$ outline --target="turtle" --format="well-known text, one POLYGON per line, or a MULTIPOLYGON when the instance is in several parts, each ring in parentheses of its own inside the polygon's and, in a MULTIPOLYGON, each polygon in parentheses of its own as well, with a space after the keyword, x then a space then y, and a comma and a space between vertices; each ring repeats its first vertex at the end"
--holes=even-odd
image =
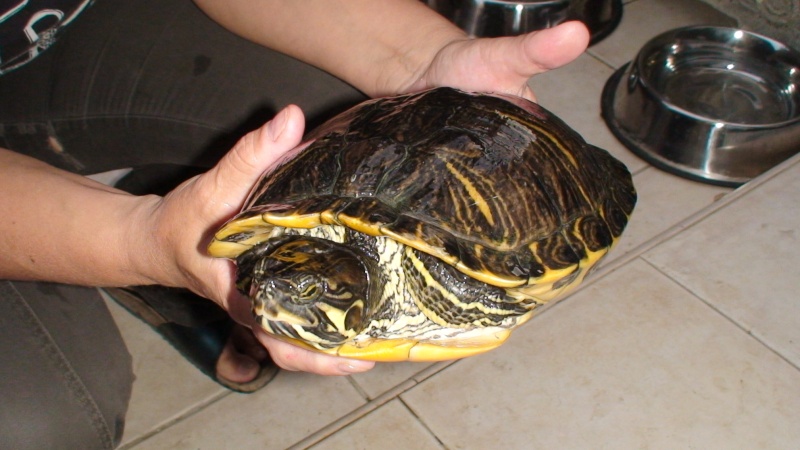
POLYGON ((254 186, 240 213, 218 229, 207 249, 212 256, 236 260, 236 287, 251 299, 257 324, 273 336, 322 353, 375 361, 435 361, 457 359, 491 350, 506 341, 513 329, 526 322, 539 307, 562 297, 576 287, 619 239, 638 199, 628 168, 604 150, 589 144, 557 116, 535 103, 513 95, 465 92, 451 88, 437 88, 417 93, 367 100, 329 120, 305 136, 306 147, 264 175, 254 186))

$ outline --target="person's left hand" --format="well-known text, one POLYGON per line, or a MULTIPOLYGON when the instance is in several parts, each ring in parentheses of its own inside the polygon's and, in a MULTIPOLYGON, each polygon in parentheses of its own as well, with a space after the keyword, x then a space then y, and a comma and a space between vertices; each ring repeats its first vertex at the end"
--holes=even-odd
MULTIPOLYGON (((267 124, 243 137, 225 157, 212 169, 181 184, 162 199, 158 199, 146 213, 148 226, 142 228, 150 236, 155 235, 160 245, 150 247, 153 253, 151 272, 158 284, 185 287, 220 304, 236 322, 252 330, 260 343, 269 353, 275 363, 283 369, 329 375, 346 375, 371 369, 375 363, 340 358, 300 348, 277 339, 260 330, 252 314, 250 301, 235 288, 235 265, 229 260, 209 257, 206 247, 213 233, 240 210, 250 190, 264 172, 270 170, 284 158, 289 158, 304 147, 299 146, 304 129, 304 116, 297 106, 290 105, 267 124)), ((217 372, 234 381, 249 381, 255 374, 262 350, 249 331, 237 329, 220 357, 217 372)))
POLYGON ((589 38, 589 31, 581 22, 565 22, 555 27, 519 36, 494 38, 464 39, 454 40, 440 49, 427 68, 416 81, 408 87, 407 92, 412 92, 440 86, 449 86, 468 91, 495 92, 517 95, 535 101, 535 95, 526 82, 533 76, 563 66, 574 60, 587 49, 589 38))

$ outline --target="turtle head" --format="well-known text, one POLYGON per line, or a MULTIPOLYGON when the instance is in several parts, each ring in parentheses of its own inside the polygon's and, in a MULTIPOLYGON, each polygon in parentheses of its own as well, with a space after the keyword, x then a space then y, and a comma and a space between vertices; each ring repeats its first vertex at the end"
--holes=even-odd
POLYGON ((241 255, 239 262, 239 288, 252 299, 254 313, 260 325, 273 334, 302 340, 323 349, 336 347, 358 335, 369 322, 375 300, 370 298, 370 261, 356 251, 341 244, 318 238, 305 236, 287 236, 275 241, 266 243, 253 248, 250 255, 241 255))

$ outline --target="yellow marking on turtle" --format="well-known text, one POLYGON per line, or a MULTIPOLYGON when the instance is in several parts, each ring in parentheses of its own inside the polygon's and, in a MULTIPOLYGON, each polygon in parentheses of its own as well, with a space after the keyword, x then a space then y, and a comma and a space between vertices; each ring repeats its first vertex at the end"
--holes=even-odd
POLYGON ((432 246, 418 239, 397 233, 387 228, 381 227, 381 235, 388 237, 400 243, 426 253, 439 259, 455 267, 463 273, 478 280, 491 285, 504 288, 516 287, 524 284, 526 280, 514 277, 505 277, 492 273, 475 270, 467 266, 454 256, 447 253, 441 248, 432 246))
POLYGON ((263 316, 264 319, 275 322, 283 322, 289 324, 294 328, 298 326, 305 327, 313 325, 307 320, 294 314, 279 306, 278 307, 276 313, 272 313, 262 308, 254 308, 253 311, 258 316, 263 316))
POLYGON ((319 303, 318 308, 323 311, 326 315, 336 327, 337 330, 345 330, 347 329, 345 325, 347 315, 353 307, 363 308, 364 303, 362 300, 358 300, 351 305, 347 310, 343 310, 334 307, 326 303, 319 303))
MULTIPOLYGON (((508 119, 515 121, 525 122, 529 127, 534 129, 539 133, 544 136, 557 147, 562 154, 566 157, 574 168, 579 168, 579 164, 571 152, 563 144, 561 140, 541 126, 535 123, 525 120, 521 117, 517 118, 502 113, 498 111, 498 114, 502 115, 508 119)), ((580 190, 583 196, 590 204, 593 203, 591 198, 587 194, 582 183, 574 183, 580 190)))
POLYGON ((263 219, 261 215, 251 217, 236 219, 229 222, 217 232, 208 247, 208 253, 212 256, 234 259, 241 253, 273 236, 274 226, 263 219), (250 235, 244 239, 240 239, 235 242, 227 241, 229 237, 237 234, 250 235))
POLYGON ((525 284, 526 280, 515 277, 507 277, 501 276, 495 273, 477 270, 475 270, 467 266, 463 262, 459 261, 454 266, 460 271, 465 274, 480 281, 497 287, 506 288, 513 288, 525 284))
POLYGON ((459 359, 490 351, 502 345, 510 335, 510 330, 499 330, 481 338, 468 339, 457 344, 438 343, 434 341, 415 341, 407 339, 374 339, 365 346, 349 343, 342 346, 333 353, 338 356, 356 359, 386 362, 414 361, 419 362, 432 362, 459 359))
MULTIPOLYGON (((578 164, 574 157, 562 144, 561 140, 556 137, 555 135, 536 123, 527 120, 523 117, 513 116, 503 113, 500 111, 496 111, 497 114, 502 116, 512 123, 519 122, 525 123, 528 127, 536 130, 536 132, 546 137, 550 142, 554 143, 557 147, 569 160, 573 166, 578 167, 578 164)), ((535 138, 534 142, 541 138, 537 135, 532 133, 535 138)), ((524 130, 525 128, 521 127, 517 129, 524 130)))
POLYGON ((273 255, 274 258, 281 261, 297 264, 304 264, 310 259, 308 255, 303 253, 297 252, 282 252, 273 255))
POLYGON ((324 223, 322 214, 318 213, 306 214, 279 214, 271 212, 262 213, 262 220, 273 225, 288 228, 304 228, 308 229, 316 227, 324 223))
POLYGON ((490 225, 495 226, 495 220, 492 214, 491 208, 486 200, 468 177, 462 173, 451 163, 447 161, 446 167, 466 189, 469 196, 490 225))
POLYGON ((235 219, 225 224, 215 235, 215 239, 220 240, 226 239, 230 236, 241 233, 254 233, 261 229, 272 229, 272 225, 264 221, 260 215, 235 219))
POLYGON ((355 359, 382 362, 400 362, 404 361, 423 362, 433 362, 460 359, 493 350, 503 344, 510 336, 512 330, 501 328, 493 328, 478 336, 470 336, 466 338, 416 341, 408 338, 387 339, 375 338, 366 338, 347 342, 338 347, 326 349, 320 349, 305 341, 278 334, 269 335, 283 341, 314 352, 355 359))
MULTIPOLYGON (((545 303, 564 296, 582 283, 584 279, 608 252, 613 248, 618 240, 614 240, 611 246, 593 252, 586 249, 587 256, 576 265, 571 266, 564 269, 557 270, 549 269, 544 276, 537 278, 531 278, 526 285, 513 289, 509 289, 509 294, 516 297, 520 295, 527 297, 534 298, 538 301, 545 303), (556 289, 555 284, 560 280, 570 275, 576 270, 580 271, 572 281, 556 289)), ((535 251, 534 247, 531 251, 535 251)))
POLYGON ((380 236, 384 234, 379 224, 373 224, 365 222, 362 218, 348 216, 340 213, 336 218, 336 222, 337 222, 354 230, 371 236, 380 236))
MULTIPOLYGON (((426 285, 438 291, 440 295, 453 305, 465 311, 479 311, 485 314, 507 315, 507 311, 500 309, 488 308, 483 304, 479 302, 465 302, 455 295, 435 279, 434 279, 423 262, 416 256, 411 248, 406 247, 406 256, 411 262, 418 273, 423 276, 426 285)), ((435 312, 430 309, 420 301, 415 299, 417 305, 424 314, 435 323, 444 327, 457 327, 459 326, 449 323, 437 316, 435 312)), ((473 322, 460 326, 463 328, 470 328, 479 324, 473 322)))
POLYGON ((244 252, 251 248, 253 246, 246 243, 238 242, 229 242, 218 240, 215 238, 209 245, 207 249, 209 255, 213 257, 234 259, 244 252))

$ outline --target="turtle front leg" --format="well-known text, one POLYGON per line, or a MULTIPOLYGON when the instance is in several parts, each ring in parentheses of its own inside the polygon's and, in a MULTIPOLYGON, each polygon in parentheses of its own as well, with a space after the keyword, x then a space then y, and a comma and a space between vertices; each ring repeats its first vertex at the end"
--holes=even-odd
POLYGON ((408 282, 408 290, 419 308, 433 321, 444 327, 470 329, 489 327, 511 327, 531 313, 531 307, 528 303, 509 296, 505 289, 484 283, 466 275, 439 259, 408 247, 403 264, 408 282))

